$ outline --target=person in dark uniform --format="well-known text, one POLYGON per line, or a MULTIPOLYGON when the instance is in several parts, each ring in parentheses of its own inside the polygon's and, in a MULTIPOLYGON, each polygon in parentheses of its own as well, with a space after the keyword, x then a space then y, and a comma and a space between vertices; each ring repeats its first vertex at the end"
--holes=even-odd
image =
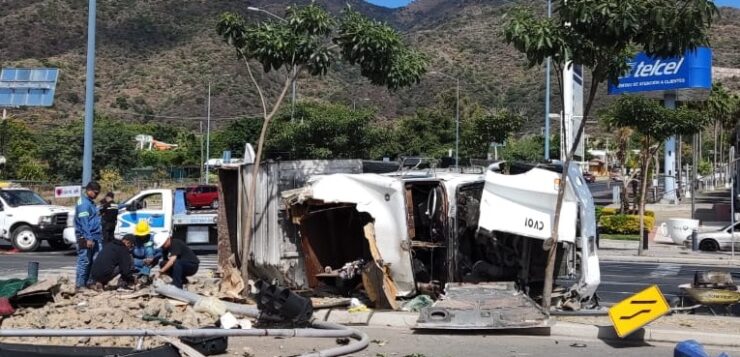
POLYGON ((193 251, 181 240, 174 240, 168 233, 158 233, 154 235, 154 246, 158 249, 162 249, 163 255, 163 259, 160 268, 159 274, 164 274, 169 275, 172 279, 172 285, 182 289, 183 284, 187 282, 187 277, 195 275, 199 267, 199 260, 193 251))
POLYGON ((133 247, 135 238, 133 235, 128 234, 121 240, 112 240, 109 244, 105 244, 102 250, 94 261, 91 271, 92 289, 100 291, 112 280, 120 274, 119 287, 124 287, 135 282, 133 268, 133 261, 130 251, 133 247))
POLYGON ((103 242, 106 243, 111 242, 114 238, 114 233, 117 221, 118 207, 114 200, 114 192, 108 192, 100 203, 100 211, 102 226, 103 242))

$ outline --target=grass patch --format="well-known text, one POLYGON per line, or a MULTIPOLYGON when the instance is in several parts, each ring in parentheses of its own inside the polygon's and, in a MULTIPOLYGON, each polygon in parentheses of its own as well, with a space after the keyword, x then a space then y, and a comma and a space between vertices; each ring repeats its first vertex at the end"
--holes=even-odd
POLYGON ((639 235, 633 234, 609 234, 603 233, 599 235, 600 240, 601 239, 616 240, 635 241, 639 241, 639 235))

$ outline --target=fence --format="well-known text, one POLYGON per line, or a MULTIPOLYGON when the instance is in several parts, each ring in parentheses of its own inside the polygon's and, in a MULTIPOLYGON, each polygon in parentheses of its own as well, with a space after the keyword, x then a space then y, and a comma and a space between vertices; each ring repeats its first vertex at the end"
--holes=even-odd
MULTIPOLYGON (((169 189, 193 185, 199 183, 197 179, 192 179, 188 180, 141 180, 125 181, 112 184, 104 182, 100 182, 101 186, 101 195, 99 199, 106 193, 110 191, 114 192, 115 196, 115 201, 120 202, 124 201, 135 194, 143 190, 150 189, 164 188, 169 189)), ((12 181, 16 184, 31 189, 53 204, 63 206, 74 206, 78 198, 55 198, 54 192, 56 186, 75 185, 73 184, 66 184, 43 182, 17 181, 12 181)))

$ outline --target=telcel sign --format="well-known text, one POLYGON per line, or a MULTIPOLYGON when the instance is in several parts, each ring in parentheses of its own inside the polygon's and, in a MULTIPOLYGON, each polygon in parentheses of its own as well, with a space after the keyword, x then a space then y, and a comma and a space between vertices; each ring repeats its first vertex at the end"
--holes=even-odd
POLYGON ((667 91, 686 90, 710 90, 712 81, 711 71, 712 57, 711 48, 701 47, 692 52, 687 52, 685 56, 674 58, 652 58, 643 53, 639 53, 629 64, 631 68, 630 72, 619 78, 619 84, 609 83, 609 94, 648 92, 656 92, 660 94, 667 91))

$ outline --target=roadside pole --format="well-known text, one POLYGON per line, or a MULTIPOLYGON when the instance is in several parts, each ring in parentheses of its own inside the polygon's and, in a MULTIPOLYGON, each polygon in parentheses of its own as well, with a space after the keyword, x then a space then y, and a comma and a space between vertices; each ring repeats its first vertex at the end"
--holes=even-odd
MULTIPOLYGON (((730 176, 731 196, 730 198, 731 214, 730 220, 731 224, 731 256, 734 260, 735 252, 735 235, 734 237, 735 229, 735 210, 734 203, 735 199, 734 178, 734 174, 730 176)), ((730 148, 729 154, 730 164, 731 167, 735 165, 735 150, 734 146, 730 148)))
POLYGON ((86 74, 85 113, 84 125, 83 148, 83 158, 82 162, 83 166, 82 185, 84 186, 92 180, 93 139, 94 101, 95 67, 95 48, 96 26, 96 0, 89 0, 88 17, 88 36, 87 51, 86 74))

